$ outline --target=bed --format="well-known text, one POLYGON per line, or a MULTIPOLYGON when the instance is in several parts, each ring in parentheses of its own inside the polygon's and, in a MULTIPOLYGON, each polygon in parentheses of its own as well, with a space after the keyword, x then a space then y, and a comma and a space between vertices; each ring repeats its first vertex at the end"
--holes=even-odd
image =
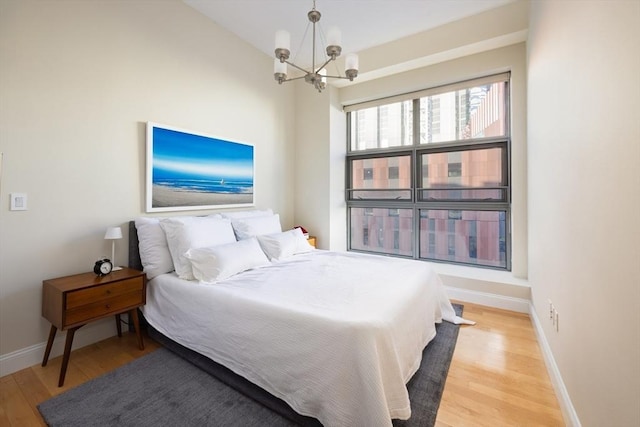
MULTIPOLYGON (((269 239, 294 239, 301 244, 294 232, 283 232, 269 227, 244 227, 250 237, 242 236, 242 227, 235 228, 234 238, 243 237, 241 250, 235 242, 219 243, 204 249, 201 229, 179 247, 181 253, 188 246, 199 245, 204 264, 199 265, 191 247, 187 252, 195 280, 180 278, 179 260, 174 258, 175 271, 152 274, 147 287, 147 303, 142 309, 144 318, 154 332, 159 333, 164 343, 206 364, 206 360, 214 361, 214 369, 241 382, 239 388, 249 388, 251 393, 268 393, 257 400, 273 398, 268 405, 300 424, 334 426, 392 426, 392 419, 409 419, 411 411, 406 384, 419 367, 423 349, 436 333, 435 324, 444 320, 460 323, 464 321, 456 316, 438 277, 426 263, 395 258, 361 254, 313 250, 302 246, 285 256, 275 256, 269 239), (256 265, 229 276, 221 275, 215 280, 203 273, 210 264, 208 257, 227 258, 235 262, 257 247, 263 249, 267 257, 256 265), (262 233, 259 241, 251 233, 262 233)), ((130 223, 130 266, 141 268, 147 247, 140 255, 136 223, 130 223)), ((172 232, 165 230, 170 247, 172 232)), ((236 220, 240 223, 254 220, 236 220)))

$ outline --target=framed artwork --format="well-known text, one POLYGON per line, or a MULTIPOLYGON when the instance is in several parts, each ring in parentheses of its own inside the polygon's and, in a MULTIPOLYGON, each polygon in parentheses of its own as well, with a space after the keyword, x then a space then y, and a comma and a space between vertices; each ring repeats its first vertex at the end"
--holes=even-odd
POLYGON ((147 126, 146 187, 146 212, 153 212, 208 209, 254 205, 254 171, 255 167, 254 148, 252 144, 236 142, 154 123, 148 121, 147 126))

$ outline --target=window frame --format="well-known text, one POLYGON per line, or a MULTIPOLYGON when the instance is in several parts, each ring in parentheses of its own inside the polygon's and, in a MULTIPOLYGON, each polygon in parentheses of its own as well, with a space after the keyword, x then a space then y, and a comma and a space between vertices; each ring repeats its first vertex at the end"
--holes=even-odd
MULTIPOLYGON (((347 124, 346 128, 347 138, 345 197, 347 208, 347 251, 381 254, 380 252, 352 248, 351 235, 351 208, 362 208, 413 209, 413 244, 411 256, 388 253, 381 253, 383 255, 435 262, 470 266, 482 268, 511 271, 511 198, 512 187, 511 172, 511 107, 510 72, 497 75, 488 76, 379 100, 374 100, 363 104, 345 107, 347 124), (443 260, 432 258, 421 258, 420 250, 421 246, 420 210, 493 211, 505 212, 505 266, 499 266, 443 260), (504 136, 475 138, 444 142, 420 143, 420 98, 479 86, 488 83, 504 83, 504 136), (422 158, 423 154, 441 153, 491 148, 500 148, 502 152, 502 173, 503 185, 494 187, 503 191, 501 199, 485 200, 425 200, 422 195, 422 179, 427 177, 422 177, 422 158), (351 113, 361 109, 404 101, 413 100, 413 128, 412 145, 352 150, 352 124, 351 113), (411 197, 404 199, 357 199, 351 196, 360 189, 350 188, 353 170, 352 161, 359 160, 402 155, 409 155, 411 159, 410 189, 411 197)), ((495 189, 492 187, 466 187, 462 189, 495 189)), ((476 255, 473 259, 477 259, 477 250, 478 240, 476 235, 476 255)), ((426 232, 425 239, 430 239, 430 233, 426 232)), ((425 244, 430 245, 430 241, 426 240, 425 244)))

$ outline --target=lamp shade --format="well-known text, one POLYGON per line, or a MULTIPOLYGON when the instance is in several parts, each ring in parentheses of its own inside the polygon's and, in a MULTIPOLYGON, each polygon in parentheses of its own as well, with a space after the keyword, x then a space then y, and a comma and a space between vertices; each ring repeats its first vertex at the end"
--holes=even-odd
POLYGON ((320 75, 321 80, 323 83, 326 82, 326 78, 327 72, 325 68, 323 68, 318 71, 318 75, 320 75))
POLYGON ((348 69, 358 70, 359 66, 359 59, 357 54, 351 53, 345 57, 345 69, 350 70, 348 69))
POLYGON ((286 75, 287 73, 287 64, 285 63, 280 62, 280 60, 276 58, 275 60, 274 58, 274 73, 281 73, 286 75))
POLYGON ((341 31, 336 27, 330 27, 327 33, 327 45, 330 46, 332 45, 339 46, 341 45, 341 31))
POLYGON ((275 48, 278 49, 285 49, 289 50, 290 48, 290 33, 284 30, 279 30, 276 32, 275 39, 275 48))
POLYGON ((122 232, 120 227, 109 227, 106 231, 104 239, 112 240, 113 239, 120 239, 123 237, 122 232))

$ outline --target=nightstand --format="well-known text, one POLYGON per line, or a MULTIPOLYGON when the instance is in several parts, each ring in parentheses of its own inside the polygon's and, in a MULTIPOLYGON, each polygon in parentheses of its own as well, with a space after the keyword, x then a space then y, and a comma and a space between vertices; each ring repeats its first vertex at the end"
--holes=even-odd
POLYGON ((63 385, 68 364, 74 335, 76 330, 90 322, 111 316, 116 316, 118 337, 122 335, 121 328, 120 315, 128 311, 137 334, 139 348, 143 351, 144 345, 140 329, 137 308, 145 304, 146 300, 146 274, 140 271, 128 268, 124 268, 104 276, 98 276, 92 272, 57 278, 43 281, 43 291, 42 316, 52 323, 42 365, 46 366, 57 330, 67 330, 65 346, 58 387, 63 385))
POLYGON ((316 248, 316 244, 317 240, 315 236, 309 236, 308 239, 308 243, 315 248, 316 248))

